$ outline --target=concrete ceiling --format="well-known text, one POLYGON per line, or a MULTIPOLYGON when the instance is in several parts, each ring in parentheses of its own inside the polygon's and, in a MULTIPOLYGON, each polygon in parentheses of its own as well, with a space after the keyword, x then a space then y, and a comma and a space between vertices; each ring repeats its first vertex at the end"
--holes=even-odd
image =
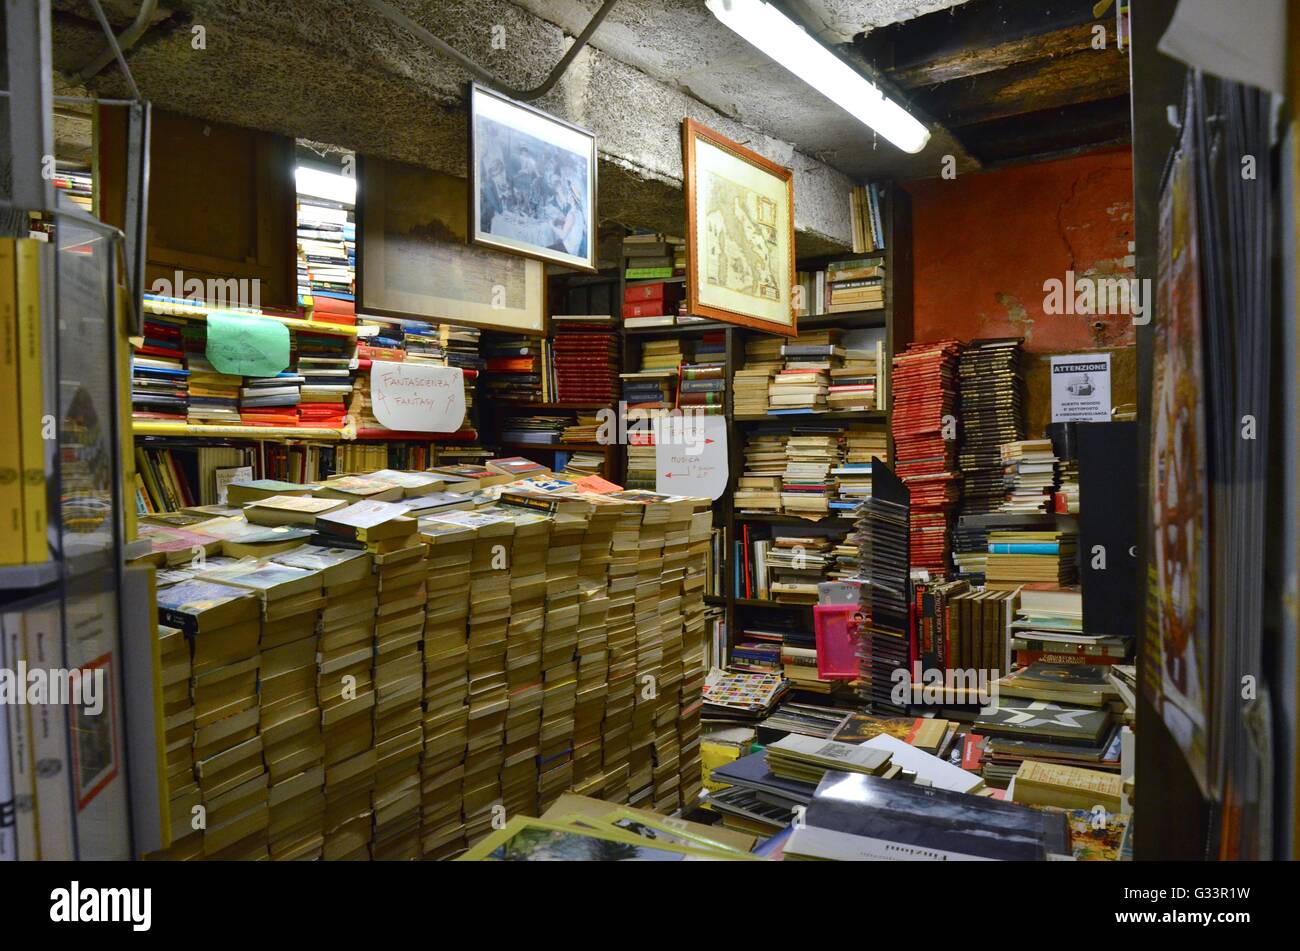
MULTIPOLYGON (((541 109, 595 131, 600 151, 600 216, 604 223, 682 232, 680 121, 688 115, 794 171, 799 254, 828 254, 849 244, 848 193, 852 180, 933 178, 952 155, 960 172, 1049 152, 1059 143, 1081 147, 1126 134, 1127 68, 1120 54, 1092 57, 1086 43, 1091 4, 1080 0, 785 0, 779 5, 868 76, 876 78, 932 129, 932 140, 918 156, 906 156, 717 22, 701 0, 620 0, 555 88, 536 103, 541 109)), ((160 109, 326 143, 455 174, 465 174, 467 72, 358 0, 163 0, 150 29, 127 56, 141 92, 160 109)), ((589 21, 600 0, 389 0, 393 5, 509 85, 530 89, 542 80, 589 21)), ((114 64, 83 84, 75 74, 105 46, 87 0, 53 0, 57 91, 121 97, 128 91, 114 64)), ((57 133, 66 150, 88 149, 84 125, 61 119, 57 133)), ((104 0, 108 16, 119 31, 133 19, 139 0, 104 0)))

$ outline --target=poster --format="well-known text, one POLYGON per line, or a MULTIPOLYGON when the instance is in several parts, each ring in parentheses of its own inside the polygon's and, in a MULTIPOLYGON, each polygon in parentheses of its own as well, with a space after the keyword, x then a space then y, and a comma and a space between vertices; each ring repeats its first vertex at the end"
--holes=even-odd
POLYGON ((457 431, 464 420, 466 410, 463 375, 460 368, 417 363, 373 361, 371 370, 370 393, 375 417, 386 428, 399 431, 448 433, 457 431))
POLYGON ((728 456, 726 418, 722 416, 706 416, 693 414, 656 419, 655 448, 656 476, 656 491, 663 494, 701 497, 716 500, 722 496, 728 485, 728 456))
POLYGON ((1108 422, 1111 418, 1111 363, 1109 353, 1051 356, 1051 422, 1083 421, 1090 422, 1108 422))
POLYGON ((1196 210, 1189 143, 1186 138, 1172 166, 1160 208, 1159 294, 1153 329, 1149 503, 1150 582, 1153 590, 1148 616, 1148 644, 1154 645, 1158 664, 1148 664, 1144 687, 1203 789, 1207 791, 1208 680, 1210 655, 1207 450, 1196 210))

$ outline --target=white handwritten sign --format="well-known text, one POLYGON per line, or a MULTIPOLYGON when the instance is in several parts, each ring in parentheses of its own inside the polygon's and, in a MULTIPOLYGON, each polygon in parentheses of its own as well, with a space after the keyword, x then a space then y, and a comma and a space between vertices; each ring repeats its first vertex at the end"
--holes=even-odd
POLYGON ((679 421, 679 425, 664 425, 656 435, 655 447, 656 469, 656 491, 665 494, 702 497, 717 500, 725 493, 728 482, 728 451, 726 417, 690 415, 679 421))
POLYGON ((462 369, 417 363, 373 361, 371 371, 370 386, 374 415, 381 424, 392 430, 427 432, 454 432, 461 426, 466 412, 462 369))

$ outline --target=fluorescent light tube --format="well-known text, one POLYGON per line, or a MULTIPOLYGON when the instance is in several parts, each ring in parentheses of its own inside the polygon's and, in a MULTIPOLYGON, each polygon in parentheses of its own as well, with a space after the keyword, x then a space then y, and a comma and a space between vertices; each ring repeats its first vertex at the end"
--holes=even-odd
POLYGON ((916 153, 923 149, 931 136, 925 126, 796 24, 774 7, 762 0, 706 0, 706 6, 718 20, 779 64, 905 152, 916 153))
POLYGON ((355 204, 356 194, 356 181, 354 177, 322 170, 308 166, 297 166, 295 172, 297 192, 311 196, 348 204, 355 204))

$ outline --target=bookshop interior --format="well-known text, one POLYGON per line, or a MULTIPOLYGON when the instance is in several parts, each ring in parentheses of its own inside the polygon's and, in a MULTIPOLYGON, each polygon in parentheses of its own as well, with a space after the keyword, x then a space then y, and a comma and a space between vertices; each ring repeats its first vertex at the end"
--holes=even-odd
POLYGON ((1297 625, 1300 620, 1300 288, 1300 5, 1284 0, 265 0, 5 0, 0 81, 0 502, 0 858, 8 860, 691 860, 1279 860, 1300 857, 1297 625))

